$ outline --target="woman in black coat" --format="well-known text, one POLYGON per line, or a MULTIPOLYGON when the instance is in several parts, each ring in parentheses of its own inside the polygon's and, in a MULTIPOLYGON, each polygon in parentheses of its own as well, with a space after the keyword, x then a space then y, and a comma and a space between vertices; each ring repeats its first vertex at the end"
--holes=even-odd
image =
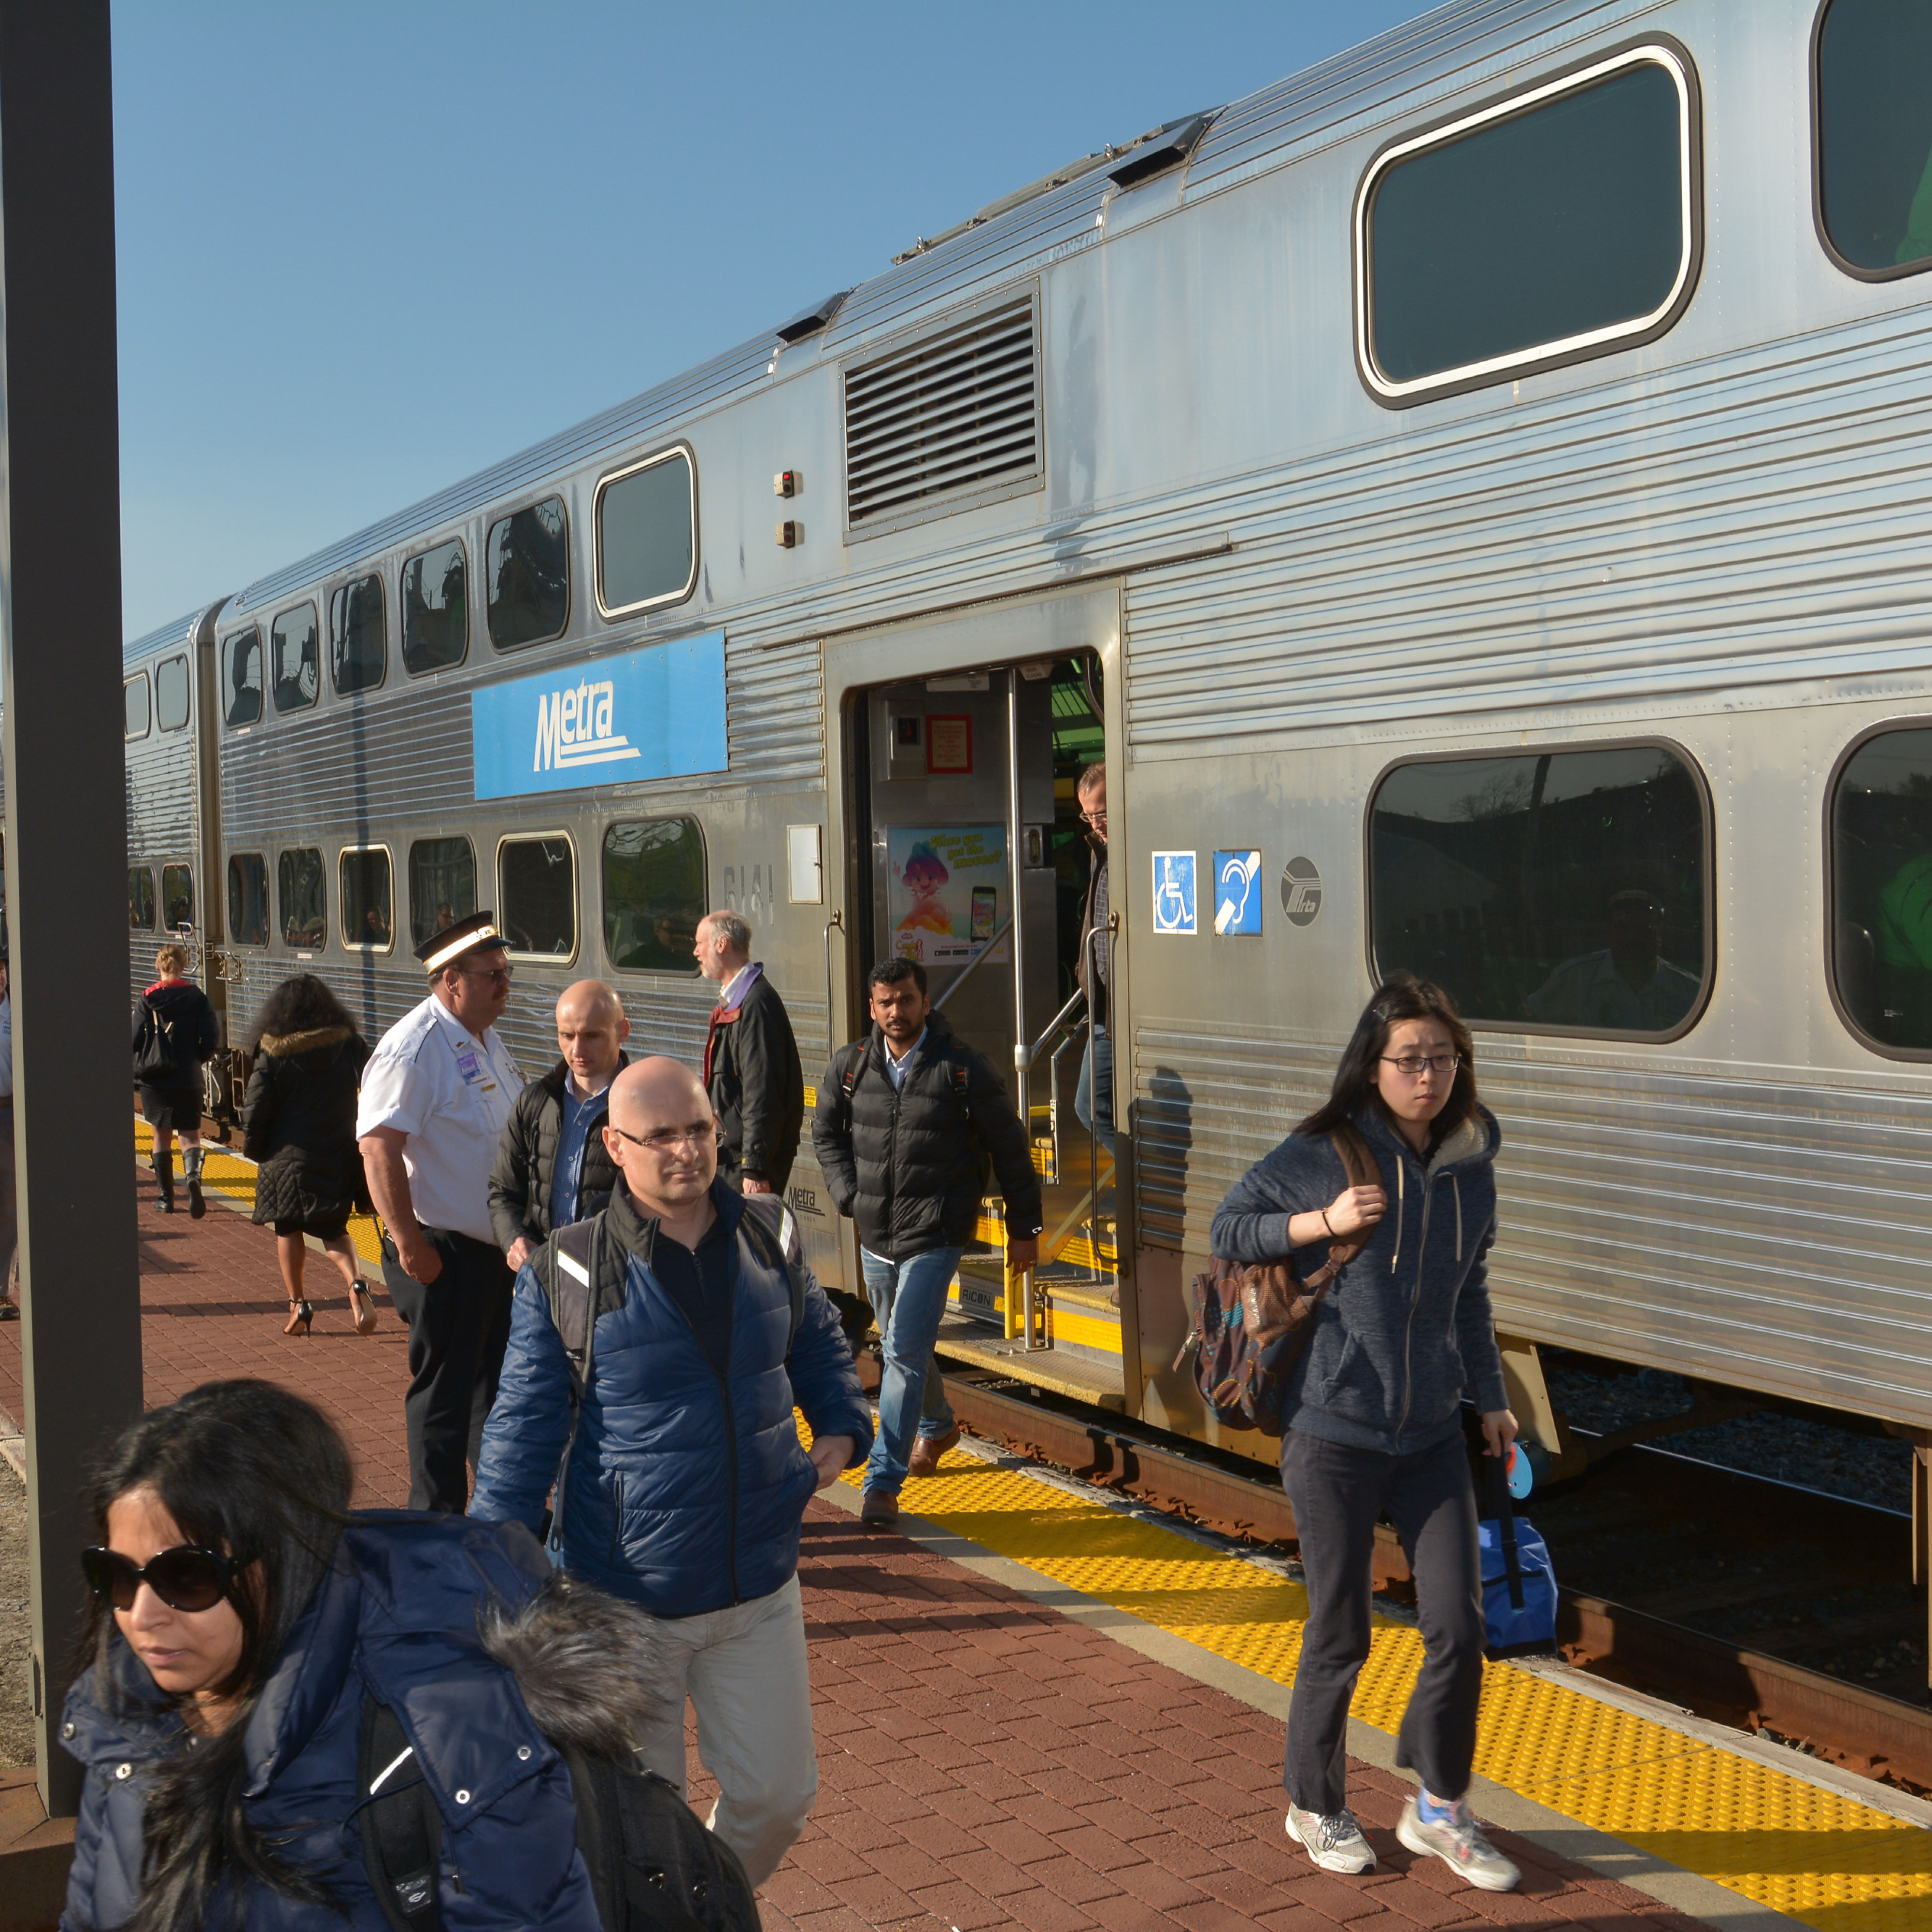
POLYGON ((172 942, 160 948, 154 962, 158 978, 137 999, 133 1012, 132 1050, 143 1117, 152 1130, 152 1161, 163 1213, 173 1213, 172 1138, 179 1135, 190 1216, 199 1220, 206 1213, 201 1180, 204 1153, 200 1135, 204 1100, 202 1067, 219 1046, 219 1023, 206 993, 185 976, 190 959, 187 947, 172 942))
POLYGON ((283 982, 265 1004, 254 1046, 256 1058, 243 1108, 243 1153, 258 1162, 254 1222, 274 1227, 280 1269, 290 1305, 284 1333, 309 1334, 314 1306, 303 1294, 306 1235, 318 1238, 346 1282, 356 1332, 371 1334, 378 1320, 368 1286, 359 1278, 357 1253, 346 1231, 351 1212, 370 1210, 367 1186, 355 1132, 360 1075, 371 1053, 347 1012, 320 978, 302 974, 283 982))

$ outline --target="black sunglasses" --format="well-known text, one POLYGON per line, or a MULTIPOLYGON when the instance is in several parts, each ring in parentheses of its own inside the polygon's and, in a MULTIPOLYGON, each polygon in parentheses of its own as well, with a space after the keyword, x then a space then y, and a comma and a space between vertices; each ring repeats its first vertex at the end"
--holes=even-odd
POLYGON ((157 1554, 146 1566, 136 1566, 128 1558, 104 1546, 90 1546, 82 1552, 81 1564, 88 1584, 98 1599, 121 1612, 132 1610, 140 1586, 145 1582, 164 1604, 179 1612, 196 1612, 210 1610, 225 1597, 240 1564, 229 1557, 203 1548, 184 1544, 157 1554))

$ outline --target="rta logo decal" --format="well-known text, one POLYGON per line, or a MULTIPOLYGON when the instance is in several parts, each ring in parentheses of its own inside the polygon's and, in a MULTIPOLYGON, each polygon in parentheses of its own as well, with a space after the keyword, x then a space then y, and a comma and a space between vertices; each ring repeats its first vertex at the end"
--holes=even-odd
POLYGON ((580 682, 574 687, 539 696, 532 771, 540 771, 638 759, 641 752, 614 730, 615 684, 611 681, 580 682))
POLYGON ((1322 904, 1322 888, 1319 873, 1313 862, 1305 856, 1292 858, 1284 868, 1280 882, 1280 893, 1285 914, 1292 925, 1303 928, 1314 922, 1322 904))

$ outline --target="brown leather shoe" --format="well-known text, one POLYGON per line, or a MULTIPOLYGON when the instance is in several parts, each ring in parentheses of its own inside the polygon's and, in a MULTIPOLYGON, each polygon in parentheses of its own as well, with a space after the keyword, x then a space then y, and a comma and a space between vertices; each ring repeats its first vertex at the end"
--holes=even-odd
POLYGON ((880 1489, 866 1490, 862 1496, 860 1516, 862 1526, 868 1528, 896 1528, 899 1513, 896 1496, 880 1489))
POLYGON ((956 1424, 945 1435, 938 1437, 918 1436, 908 1461, 909 1475, 916 1478, 937 1474, 941 1456, 959 1442, 962 1430, 956 1424))

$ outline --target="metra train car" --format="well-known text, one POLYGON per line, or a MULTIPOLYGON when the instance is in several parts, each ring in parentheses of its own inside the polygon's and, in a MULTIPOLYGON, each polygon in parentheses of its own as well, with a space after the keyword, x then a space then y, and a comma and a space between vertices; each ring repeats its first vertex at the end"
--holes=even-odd
MULTIPOLYGON (((1450 986, 1476 1028, 1481 1082, 1506 1134, 1496 1299, 1532 1421, 1546 1436, 1533 1345, 1552 1342, 1932 1429, 1932 614, 1925 500, 1932 493, 1932 10, 1861 0, 1468 0, 1244 100, 1093 154, 898 256, 889 273, 131 647, 128 661, 134 980, 143 980, 159 925, 192 917, 236 1042, 280 976, 317 970, 377 1031, 422 995, 412 942, 482 904, 514 936, 518 980, 506 1034, 528 1069, 547 1064, 554 996, 579 974, 618 985, 643 1048, 697 1058, 712 998, 688 954, 707 905, 737 908, 796 1022, 809 1082, 862 1020, 864 971, 890 952, 922 958, 957 1025, 1019 1075, 1048 1180, 1048 1249, 1030 1310, 1007 1304, 994 1252, 963 1266, 946 1348, 1169 1428, 1218 1439, 1175 1358, 1220 1196, 1314 1101, 1376 976, 1413 968, 1450 986), (1109 758, 1118 1172, 1072 1117, 1084 1016, 1072 982, 1084 868, 1072 781, 1109 758)), ((854 1255, 806 1150, 790 1195, 827 1281, 853 1282, 854 1255)))

